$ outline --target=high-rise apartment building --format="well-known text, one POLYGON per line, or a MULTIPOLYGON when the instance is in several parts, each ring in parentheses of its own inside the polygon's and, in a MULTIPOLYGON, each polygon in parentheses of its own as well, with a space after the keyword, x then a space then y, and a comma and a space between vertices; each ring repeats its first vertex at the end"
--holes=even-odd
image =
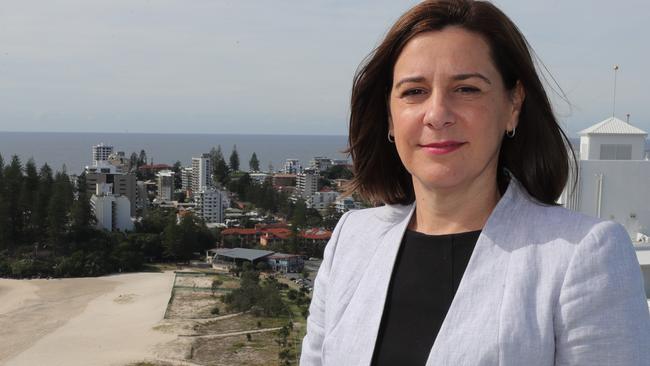
POLYGON ((97 166, 100 162, 109 160, 109 156, 113 153, 114 146, 108 145, 101 143, 92 147, 92 155, 93 165, 97 166))
POLYGON ((299 159, 286 159, 285 164, 284 162, 283 172, 287 174, 297 174, 301 172, 302 172, 302 167, 299 159))
POLYGON ((211 187, 208 187, 194 193, 194 199, 196 203, 196 207, 195 211, 198 217, 202 218, 207 223, 224 223, 224 192, 211 187))
POLYGON ((181 169, 181 178, 182 190, 186 192, 192 189, 192 167, 185 167, 181 169))
POLYGON ((328 170, 332 165, 332 160, 326 157, 314 157, 310 162, 310 168, 320 172, 324 172, 328 170))
POLYGON ((305 169, 304 172, 297 174, 296 179, 296 193, 307 202, 310 206, 312 197, 318 189, 319 174, 316 170, 312 169, 305 169))
POLYGON ((157 173, 157 180, 158 198, 165 201, 173 201, 174 185, 174 172, 170 170, 164 170, 157 173))
POLYGON ((89 196, 94 194, 99 184, 110 184, 112 188, 112 195, 121 195, 127 197, 130 203, 130 216, 136 216, 136 204, 137 200, 136 183, 136 176, 133 174, 119 174, 114 171, 112 172, 103 169, 97 170, 90 169, 86 173, 86 189, 89 196))
POLYGON ((192 178, 191 187, 193 194, 202 190, 213 186, 212 181, 212 172, 211 159, 209 154, 203 154, 199 157, 192 157, 192 178))
POLYGON ((120 231, 133 230, 133 222, 131 219, 130 210, 131 204, 126 196, 118 195, 114 195, 112 184, 108 183, 101 183, 96 186, 96 192, 91 196, 90 201, 91 209, 97 221, 96 224, 97 228, 111 231, 120 230, 120 231))

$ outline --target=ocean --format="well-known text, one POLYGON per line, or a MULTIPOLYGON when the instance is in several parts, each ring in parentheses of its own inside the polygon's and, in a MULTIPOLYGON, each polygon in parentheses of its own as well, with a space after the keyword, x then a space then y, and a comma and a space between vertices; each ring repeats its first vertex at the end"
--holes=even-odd
POLYGON ((160 134, 138 133, 66 133, 44 132, 0 132, 0 152, 6 164, 10 161, 12 155, 18 155, 23 163, 33 157, 39 169, 45 162, 55 171, 61 170, 65 164, 68 174, 80 174, 86 165, 92 164, 92 146, 101 143, 114 146, 114 151, 124 151, 127 157, 133 152, 139 153, 144 148, 149 160, 156 164, 160 163, 172 165, 178 160, 185 166, 190 166, 192 157, 209 152, 211 148, 220 145, 224 156, 227 161, 235 144, 239 155, 241 170, 247 170, 250 157, 254 151, 260 162, 260 169, 267 170, 271 163, 276 172, 281 169, 286 159, 290 158, 299 159, 305 168, 314 156, 324 156, 334 159, 347 159, 348 155, 341 153, 347 147, 347 136, 337 135, 263 135, 207 134, 160 134))

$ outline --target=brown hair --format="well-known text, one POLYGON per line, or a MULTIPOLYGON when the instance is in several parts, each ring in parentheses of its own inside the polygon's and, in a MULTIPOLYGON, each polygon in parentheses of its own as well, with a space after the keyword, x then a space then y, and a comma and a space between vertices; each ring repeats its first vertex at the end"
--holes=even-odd
MULTIPOLYGON (((529 45, 514 23, 502 12, 489 2, 468 0, 430 0, 422 2, 408 11, 395 23, 379 46, 366 58, 356 74, 353 83, 349 132, 349 152, 353 160, 355 176, 349 188, 370 201, 391 204, 410 204, 415 198, 411 176, 401 162, 394 144, 387 140, 389 111, 388 98, 393 82, 393 68, 404 46, 417 35, 424 32, 440 30, 448 26, 458 26, 481 35, 490 46, 491 56, 507 90, 512 90, 519 80, 527 94, 521 109, 515 138, 503 138, 499 155, 498 172, 509 171, 537 201, 554 205, 565 186, 569 172, 569 150, 575 161, 575 156, 567 137, 561 129, 555 117, 549 100, 535 68, 529 45)), ((497 174, 499 187, 503 189, 507 184, 507 174, 497 174)))

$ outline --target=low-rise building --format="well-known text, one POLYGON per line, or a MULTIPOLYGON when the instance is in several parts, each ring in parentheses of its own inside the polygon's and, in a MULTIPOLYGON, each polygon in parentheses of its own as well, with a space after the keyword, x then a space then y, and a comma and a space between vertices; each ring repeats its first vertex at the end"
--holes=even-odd
POLYGON ((271 269, 277 272, 286 273, 294 273, 301 272, 304 267, 304 261, 301 255, 279 253, 275 253, 271 255, 266 257, 266 261, 271 269))
POLYGON ((331 190, 326 187, 317 192, 314 193, 311 200, 311 207, 321 212, 325 212, 331 205, 333 205, 340 194, 338 192, 331 190))
POLYGON ((255 172, 257 173, 249 173, 249 176, 253 182, 254 182, 261 185, 262 184, 268 179, 269 179, 270 175, 267 173, 255 172))
POLYGON ((360 206, 352 197, 348 196, 343 196, 345 197, 340 197, 336 199, 335 204, 336 211, 340 213, 343 213, 353 209, 358 209, 361 207, 360 206))
POLYGON ((301 238, 307 242, 316 245, 325 245, 330 239, 332 235, 332 232, 321 228, 312 228, 304 231, 300 233, 301 238))

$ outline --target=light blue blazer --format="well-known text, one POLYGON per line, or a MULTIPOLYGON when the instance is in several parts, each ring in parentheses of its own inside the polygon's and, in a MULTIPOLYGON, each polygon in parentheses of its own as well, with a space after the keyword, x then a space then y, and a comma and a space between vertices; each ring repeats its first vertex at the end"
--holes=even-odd
MULTIPOLYGON (((560 207, 538 204, 514 178, 488 220, 479 238, 455 296, 428 357, 427 366, 454 365, 548 366, 553 365, 650 365, 650 319, 639 265, 628 235, 621 225, 585 216, 560 207)), ((324 259, 317 276, 307 324, 307 333, 302 344, 301 365, 364 366, 370 365, 395 259, 403 236, 415 207, 395 205, 348 212, 341 218, 325 250, 324 259)))

